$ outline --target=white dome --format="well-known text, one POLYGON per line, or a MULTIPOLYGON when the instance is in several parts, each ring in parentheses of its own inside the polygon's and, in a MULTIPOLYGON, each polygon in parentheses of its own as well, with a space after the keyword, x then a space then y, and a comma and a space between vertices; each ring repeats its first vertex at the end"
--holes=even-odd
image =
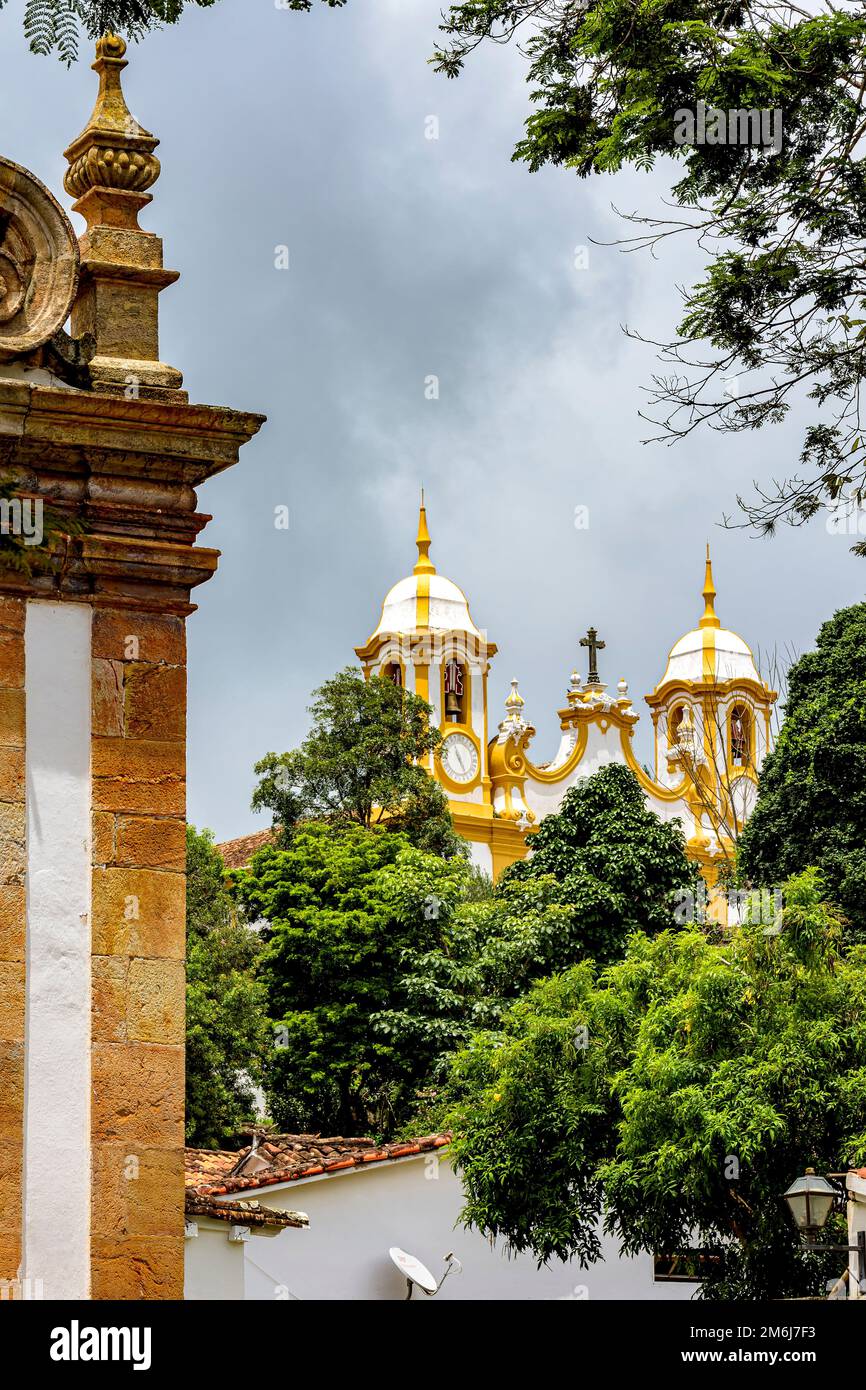
POLYGON ((427 575, 412 574, 395 584, 385 598, 381 618, 371 640, 386 634, 406 634, 415 632, 421 627, 438 632, 465 632, 483 641, 485 637, 476 627, 471 617, 467 599, 460 588, 444 576, 434 573, 427 575))
POLYGON ((750 648, 739 635, 725 628, 707 626, 692 631, 681 637, 671 650, 661 685, 671 680, 698 682, 710 680, 721 682, 733 680, 750 680, 761 683, 750 648))

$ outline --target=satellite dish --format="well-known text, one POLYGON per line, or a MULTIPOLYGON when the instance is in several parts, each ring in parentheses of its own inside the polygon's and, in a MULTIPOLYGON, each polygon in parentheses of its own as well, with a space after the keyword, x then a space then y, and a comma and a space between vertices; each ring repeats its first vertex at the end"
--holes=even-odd
POLYGON ((451 1252, 445 1256, 447 1267, 442 1279, 438 1284, 433 1275, 421 1261, 397 1246, 389 1248, 389 1256, 406 1279, 408 1288, 407 1299, 411 1299, 414 1287, 418 1287, 428 1296, 433 1296, 440 1289, 452 1267, 456 1264, 458 1272, 463 1268, 451 1252))

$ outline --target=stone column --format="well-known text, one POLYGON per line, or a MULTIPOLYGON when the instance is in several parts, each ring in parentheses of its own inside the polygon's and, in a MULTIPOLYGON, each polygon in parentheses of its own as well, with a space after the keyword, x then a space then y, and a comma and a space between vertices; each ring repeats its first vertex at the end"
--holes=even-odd
POLYGON ((31 547, 0 535, 0 1277, 52 1298, 182 1298, 184 1065, 186 620, 192 590, 215 572, 219 553, 194 544, 210 517, 196 513, 196 486, 236 460, 264 417, 188 403, 180 372, 158 360, 158 295, 178 277, 162 267, 162 241, 137 225, 159 171, 154 138, 132 118, 120 91, 125 44, 109 36, 96 46, 100 91, 90 123, 68 150, 67 186, 88 226, 79 243, 53 196, 25 171, 0 159, 0 387, 0 479, 14 478, 17 495, 44 507, 45 542, 31 547), (71 307, 71 335, 62 331, 71 307))

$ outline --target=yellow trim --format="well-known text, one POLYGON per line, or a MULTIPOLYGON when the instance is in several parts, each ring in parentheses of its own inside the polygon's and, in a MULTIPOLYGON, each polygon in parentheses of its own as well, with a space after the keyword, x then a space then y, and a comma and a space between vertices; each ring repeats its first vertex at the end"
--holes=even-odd
POLYGON ((537 827, 529 827, 525 830, 520 829, 515 822, 494 816, 491 807, 472 804, 464 804, 456 807, 452 805, 452 815, 456 832, 469 842, 488 846, 491 853, 492 874, 495 881, 507 865, 527 857, 528 849, 525 842, 528 835, 532 835, 537 827))
POLYGON ((702 642, 702 678, 705 683, 714 684, 716 677, 716 660, 715 631, 713 627, 704 627, 701 632, 702 642))
POLYGON ((568 757, 560 767, 552 770, 542 768, 525 758, 527 775, 534 781, 549 785, 554 784, 563 780, 570 775, 577 765, 581 762, 586 750, 588 739, 589 721, 583 721, 578 726, 575 744, 568 757))
POLYGON ((678 677, 666 681, 644 697, 646 703, 653 711, 676 695, 695 696, 711 693, 721 698, 731 693, 735 694, 741 691, 753 696, 757 703, 772 705, 777 698, 778 693, 750 677, 733 677, 722 680, 715 679, 694 681, 678 677))
POLYGON ((734 773, 738 776, 745 774, 754 767, 755 759, 755 739, 754 718, 756 711, 744 701, 734 701, 726 713, 726 765, 729 776, 734 773), (746 714, 748 719, 747 734, 747 749, 748 761, 744 764, 733 764, 732 734, 732 722, 734 711, 738 708, 742 708, 746 714))
POLYGON ((401 674, 401 686, 405 691, 406 687, 406 675, 405 664, 399 656, 395 657, 393 653, 387 654, 380 656, 376 672, 377 675, 382 676, 386 674, 386 668, 396 665, 399 667, 401 674))
POLYGON ((631 742, 631 735, 624 730, 620 731, 621 746, 626 764, 635 775, 644 791, 665 802, 683 801, 688 785, 688 780, 685 776, 682 781, 677 787, 669 788, 655 781, 638 762, 634 754, 631 742))
POLYGON ((430 605, 430 578, 428 574, 420 574, 417 579, 416 594, 416 629, 421 630, 429 629, 430 605))
POLYGON ((709 543, 707 543, 706 552, 706 564, 704 589, 702 595, 705 602, 705 609, 700 621, 700 628, 719 628, 721 624, 715 612, 715 606, 716 590, 714 585, 709 543))
POLYGON ((418 559, 414 568, 413 573, 420 576, 428 576, 436 573, 436 569, 429 557, 429 551, 431 543, 431 539, 427 523, 423 489, 422 488, 418 530, 416 540, 418 551, 418 559))

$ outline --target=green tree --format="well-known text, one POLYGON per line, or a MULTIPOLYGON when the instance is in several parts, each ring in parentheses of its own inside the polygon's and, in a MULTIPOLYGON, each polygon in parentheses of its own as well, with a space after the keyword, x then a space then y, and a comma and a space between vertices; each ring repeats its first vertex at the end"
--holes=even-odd
POLYGON ((445 794, 419 763, 438 747, 442 735, 430 724, 431 708, 425 701, 379 675, 366 680, 358 670, 349 666, 314 691, 312 731, 299 749, 283 754, 268 753, 253 769, 260 779, 252 797, 253 810, 270 809, 274 824, 290 830, 301 819, 325 819, 334 825, 356 824, 366 829, 379 825, 405 834, 419 847, 448 857, 462 852, 462 843, 454 831, 445 794))
MULTIPOLYGON (((107 33, 118 33, 135 42, 164 24, 174 24, 182 17, 186 3, 204 8, 213 6, 218 0, 26 0, 24 28, 32 52, 44 56, 56 51, 61 60, 70 64, 78 58, 80 30, 93 40, 107 33)), ((288 0, 280 6, 288 10, 311 11, 315 0, 288 0)), ((331 8, 341 7, 346 0, 323 0, 331 8)), ((0 0, 0 10, 6 5, 7 0, 0 0)))
POLYGON ((808 1164, 825 1173, 866 1158, 866 947, 841 953, 839 916, 824 902, 821 878, 814 870, 788 883, 781 933, 748 924, 717 945, 695 928, 631 937, 624 960, 599 972, 590 960, 544 982, 513 1006, 500 1030, 480 1032, 453 1061, 448 1112, 439 1118, 456 1132, 452 1151, 467 1191, 464 1221, 544 1260, 577 1256, 589 1264, 599 1257, 599 1220, 603 1219, 625 1253, 703 1250, 707 1255, 702 1296, 725 1299, 794 1297, 822 1293, 827 1276, 840 1273, 844 1257, 803 1252, 780 1193, 808 1164))
POLYGON ((261 945, 257 933, 238 920, 225 887, 225 868, 210 831, 187 826, 187 1024, 186 1047, 186 1142, 205 1148, 234 1147, 240 1143, 238 1130, 252 1119, 254 1107, 253 1087, 261 1076, 262 1061, 269 1034, 265 1012, 265 991, 252 972, 261 945))
MULTIPOLYGON (((771 0, 742 0, 730 6, 696 0, 467 0, 449 5, 443 21, 444 38, 433 59, 437 69, 455 78, 478 46, 518 41, 528 63, 532 110, 513 156, 533 169, 563 164, 582 177, 619 171, 626 164, 647 171, 660 157, 676 160, 683 171, 673 185, 674 214, 635 214, 629 249, 692 233, 710 260, 703 280, 688 293, 675 341, 660 346, 665 372, 655 378, 652 419, 666 440, 687 436, 702 423, 733 432, 783 420, 804 384, 816 408, 803 440, 803 473, 744 504, 749 521, 768 531, 781 519, 800 524, 845 487, 856 494, 866 487, 866 463, 859 400, 866 361, 863 310, 866 274, 861 248, 866 201, 863 137, 866 126, 866 14, 861 4, 780 7, 771 0), (780 113, 772 129, 772 147, 750 139, 749 112, 780 113), (699 138, 697 101, 726 114, 723 126, 707 112, 706 139, 699 138), (690 110, 695 118, 691 134, 681 114, 690 110), (729 130, 727 112, 734 112, 736 131, 729 130)), ((866 554, 866 541, 852 548, 866 554)))
POLYGON ((237 894, 249 917, 266 920, 266 946, 258 966, 275 1032, 266 1067, 266 1083, 273 1119, 286 1130, 311 1129, 346 1133, 390 1131, 406 1117, 441 1045, 420 1023, 409 1038, 389 1029, 387 1013, 404 998, 402 950, 411 943, 419 950, 424 939, 437 941, 462 894, 468 872, 463 858, 448 860, 411 849, 405 835, 345 822, 339 827, 312 821, 298 827, 286 849, 271 845, 256 853, 249 870, 237 875, 237 894), (413 906, 398 914, 395 891, 387 872, 407 852, 412 856, 413 906))
POLYGON ((653 934, 673 925, 675 909, 698 889, 698 869, 687 860, 680 824, 663 822, 648 808, 636 776, 622 764, 611 763, 569 789, 558 812, 546 816, 531 841, 532 856, 507 868, 500 882, 553 877, 559 886, 558 901, 571 909, 570 927, 561 931, 559 959, 551 968, 561 968, 587 955, 603 963, 622 955, 628 936, 637 929, 653 934))
MULTIPOLYGON (((25 0, 24 29, 31 51, 44 57, 54 52, 68 65, 77 60, 79 52, 79 38, 82 31, 91 39, 97 39, 107 33, 117 33, 136 41, 165 23, 173 24, 181 18, 186 3, 208 8, 217 0, 25 0)), ((5 7, 7 0, 0 0, 0 9, 5 7)))
POLYGON ((859 938, 866 941, 866 603, 838 611, 820 630, 815 651, 804 654, 790 669, 785 719, 774 747, 761 769, 756 807, 738 844, 738 867, 740 874, 762 886, 770 886, 812 865, 819 865, 833 899, 839 904, 859 938))
POLYGON ((408 1050, 421 1045, 431 1080, 437 1080, 453 1049, 466 1042, 474 1029, 498 1024, 512 1001, 533 982, 560 965, 567 950, 572 912, 559 902, 558 886, 551 877, 506 882, 484 898, 477 897, 473 877, 465 873, 450 879, 450 891, 442 892, 443 872, 436 860, 410 849, 403 852, 381 881, 402 938, 397 976, 389 1005, 374 1016, 374 1026, 408 1050))

